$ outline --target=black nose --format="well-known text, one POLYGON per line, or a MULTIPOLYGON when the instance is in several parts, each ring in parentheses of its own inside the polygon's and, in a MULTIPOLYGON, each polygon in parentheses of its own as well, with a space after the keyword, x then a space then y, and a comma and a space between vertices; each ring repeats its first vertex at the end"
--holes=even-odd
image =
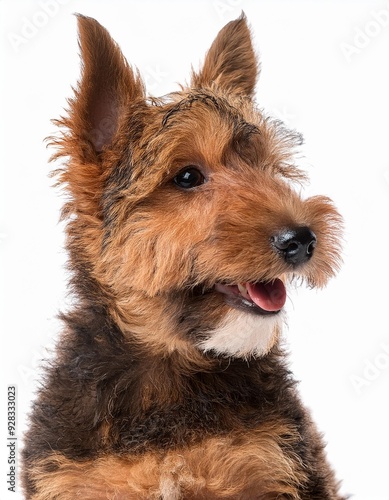
POLYGON ((296 265, 305 263, 311 258, 316 246, 316 236, 309 228, 304 226, 305 227, 290 228, 281 230, 279 233, 272 237, 271 242, 275 250, 280 254, 281 254, 285 262, 296 265))

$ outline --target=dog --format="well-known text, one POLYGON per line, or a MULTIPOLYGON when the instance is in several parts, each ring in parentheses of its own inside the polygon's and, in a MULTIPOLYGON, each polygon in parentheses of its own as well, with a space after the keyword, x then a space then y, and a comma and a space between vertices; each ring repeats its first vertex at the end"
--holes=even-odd
POLYGON ((206 55, 201 70, 192 72, 190 84, 162 98, 149 97, 137 70, 132 69, 107 31, 96 20, 78 14, 82 74, 66 115, 55 121, 62 133, 50 139, 56 150, 54 159, 63 158, 63 166, 55 171, 56 180, 68 195, 61 217, 67 220, 67 246, 74 304, 62 317, 65 326, 32 409, 23 452, 23 486, 27 500, 161 499, 342 500, 336 475, 328 463, 321 435, 301 402, 281 344, 287 288, 292 280, 305 281, 310 287, 322 287, 340 268, 342 219, 331 200, 321 195, 303 199, 297 187, 306 178, 294 160, 302 137, 259 109, 253 97, 260 68, 244 13, 220 31, 206 55))

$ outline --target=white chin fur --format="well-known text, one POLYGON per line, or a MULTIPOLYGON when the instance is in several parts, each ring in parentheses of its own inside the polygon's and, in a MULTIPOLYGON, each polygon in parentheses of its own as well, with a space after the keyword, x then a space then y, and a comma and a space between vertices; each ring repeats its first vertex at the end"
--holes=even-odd
POLYGON ((261 316, 237 310, 231 310, 225 317, 221 325, 209 333, 207 338, 198 344, 198 347, 205 352, 212 351, 220 355, 227 357, 244 358, 257 357, 261 357, 268 353, 277 341, 280 332, 284 317, 283 312, 273 315, 261 316))

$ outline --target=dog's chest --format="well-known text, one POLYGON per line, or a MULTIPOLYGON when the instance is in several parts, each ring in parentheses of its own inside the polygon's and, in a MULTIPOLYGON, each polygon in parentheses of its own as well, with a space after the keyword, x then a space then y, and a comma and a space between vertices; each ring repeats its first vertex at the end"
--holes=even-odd
POLYGON ((42 488, 50 486, 50 490, 65 500, 69 500, 79 496, 87 500, 100 500, 108 498, 122 499, 195 500, 219 498, 249 500, 270 500, 284 496, 296 500, 300 498, 298 491, 300 485, 307 480, 299 460, 290 449, 301 439, 291 426, 275 420, 266 424, 251 433, 235 432, 223 437, 211 437, 199 443, 165 451, 152 450, 141 455, 115 454, 104 454, 92 460, 76 461, 71 460, 58 453, 53 454, 45 459, 40 465, 43 470, 48 467, 56 468, 54 475, 42 479, 42 488), (44 481, 50 481, 50 485, 44 485, 44 481), (65 497, 63 492, 66 485, 65 497))

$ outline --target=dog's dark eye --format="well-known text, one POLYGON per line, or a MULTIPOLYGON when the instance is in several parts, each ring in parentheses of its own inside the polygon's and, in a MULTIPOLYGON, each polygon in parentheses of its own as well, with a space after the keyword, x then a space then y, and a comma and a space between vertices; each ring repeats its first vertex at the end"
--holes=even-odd
POLYGON ((191 189, 200 185, 205 182, 205 178, 198 168, 193 166, 186 167, 174 177, 174 183, 179 187, 185 189, 191 189))

